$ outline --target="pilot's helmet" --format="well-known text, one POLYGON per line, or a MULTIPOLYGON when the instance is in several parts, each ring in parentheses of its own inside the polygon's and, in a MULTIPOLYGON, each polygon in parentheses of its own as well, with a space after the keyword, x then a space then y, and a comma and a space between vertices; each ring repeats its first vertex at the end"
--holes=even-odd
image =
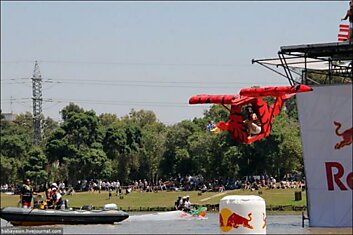
POLYGON ((253 113, 253 110, 251 106, 247 106, 246 109, 247 112, 252 113, 253 113))

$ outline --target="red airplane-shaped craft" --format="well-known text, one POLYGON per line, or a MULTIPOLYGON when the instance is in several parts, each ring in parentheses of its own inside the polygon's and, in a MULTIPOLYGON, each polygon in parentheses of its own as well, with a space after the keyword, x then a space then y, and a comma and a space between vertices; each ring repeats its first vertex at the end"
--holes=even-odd
POLYGON ((220 121, 212 131, 216 133, 220 131, 228 131, 234 140, 239 143, 248 144, 266 137, 270 134, 271 129, 274 118, 279 114, 285 101, 286 101, 297 93, 313 91, 312 87, 300 84, 290 86, 269 87, 257 88, 247 88, 241 89, 239 95, 207 95, 207 94, 192 96, 189 100, 189 104, 221 104, 230 112, 228 120, 226 122, 220 121), (244 120, 242 114, 242 106, 251 105, 254 112, 256 113, 261 124, 261 132, 257 135, 253 136, 249 136, 247 128, 244 124, 244 120), (275 101, 272 105, 268 105, 261 97, 265 97, 270 96, 275 97, 275 101), (229 109, 226 105, 232 106, 229 109))

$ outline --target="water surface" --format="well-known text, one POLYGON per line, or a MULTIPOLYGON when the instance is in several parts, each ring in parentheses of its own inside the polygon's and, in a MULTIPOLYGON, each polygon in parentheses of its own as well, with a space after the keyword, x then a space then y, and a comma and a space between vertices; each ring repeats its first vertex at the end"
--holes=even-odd
MULTIPOLYGON (((66 225, 44 226, 42 227, 63 228, 64 234, 222 234, 219 228, 219 214, 216 212, 209 212, 205 218, 195 218, 181 217, 177 214, 170 212, 148 213, 144 212, 138 213, 130 213, 130 217, 125 221, 112 225, 66 225)), ((267 233, 270 234, 352 234, 352 228, 316 228, 308 227, 308 221, 306 220, 302 228, 302 219, 301 215, 267 215, 267 233)), ((2 226, 6 226, 6 223, 2 222, 2 226)))

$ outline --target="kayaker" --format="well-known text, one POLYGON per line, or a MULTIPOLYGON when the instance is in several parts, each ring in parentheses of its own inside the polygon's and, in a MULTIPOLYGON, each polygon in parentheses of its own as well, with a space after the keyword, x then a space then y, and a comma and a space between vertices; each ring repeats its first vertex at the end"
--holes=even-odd
POLYGON ((24 179, 24 183, 21 188, 20 195, 21 204, 23 208, 30 208, 31 206, 32 199, 33 195, 38 195, 33 190, 30 179, 26 179, 25 181, 24 179))

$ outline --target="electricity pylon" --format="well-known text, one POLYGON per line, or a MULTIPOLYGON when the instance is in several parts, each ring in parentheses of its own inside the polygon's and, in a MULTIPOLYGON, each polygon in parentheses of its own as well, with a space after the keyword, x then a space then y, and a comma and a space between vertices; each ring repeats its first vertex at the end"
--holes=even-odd
POLYGON ((33 95, 32 100, 33 98, 33 126, 34 132, 33 141, 34 145, 39 145, 39 144, 41 140, 41 122, 40 118, 42 111, 42 80, 39 68, 37 61, 35 61, 35 65, 32 80, 32 89, 33 95))

